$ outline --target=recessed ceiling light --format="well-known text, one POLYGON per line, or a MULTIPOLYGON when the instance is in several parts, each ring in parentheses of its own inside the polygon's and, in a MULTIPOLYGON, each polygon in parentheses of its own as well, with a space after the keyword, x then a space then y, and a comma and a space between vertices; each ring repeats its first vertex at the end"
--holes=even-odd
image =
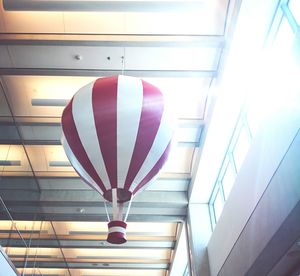
POLYGON ((52 167, 70 167, 71 165, 69 161, 49 161, 49 166, 52 167))
POLYGON ((66 106, 69 100, 67 99, 32 99, 31 101, 31 105, 34 106, 47 106, 62 107, 66 106))
POLYGON ((0 160, 0 166, 21 166, 21 161, 19 160, 0 160))
POLYGON ((168 1, 129 1, 102 1, 104 0, 98 1, 95 0, 91 1, 72 1, 66 0, 56 1, 34 0, 3 0, 3 5, 5 10, 14 11, 101 11, 105 12, 109 11, 114 12, 164 12, 193 11, 202 8, 206 1, 201 0, 197 1, 192 0, 192 1, 185 0, 181 1, 175 1, 171 2, 167 0, 168 1))

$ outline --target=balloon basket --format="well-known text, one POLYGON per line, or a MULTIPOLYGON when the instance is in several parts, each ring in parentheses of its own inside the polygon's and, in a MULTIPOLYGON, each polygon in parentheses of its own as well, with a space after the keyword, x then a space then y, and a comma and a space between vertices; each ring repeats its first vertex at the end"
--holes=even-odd
POLYGON ((113 220, 108 223, 108 231, 107 242, 111 243, 112 244, 122 244, 126 242, 126 229, 127 225, 125 222, 117 220, 113 220))

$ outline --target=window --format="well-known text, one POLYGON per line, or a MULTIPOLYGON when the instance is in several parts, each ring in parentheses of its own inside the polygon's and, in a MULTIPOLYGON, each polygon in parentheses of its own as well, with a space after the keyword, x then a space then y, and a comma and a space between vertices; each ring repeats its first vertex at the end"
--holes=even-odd
POLYGON ((288 6, 290 10, 298 25, 300 25, 300 1, 298 0, 290 0, 288 6))
MULTIPOLYGON (((284 99, 276 92, 289 91, 289 95, 285 93, 284 100, 288 100, 293 99, 293 94, 299 97, 299 84, 298 80, 300 60, 300 0, 282 0, 275 14, 276 20, 273 21, 267 40, 271 40, 270 57, 270 70, 269 74, 273 79, 278 78, 272 90, 272 96, 277 97, 280 102, 284 99), (295 86, 293 79, 297 82, 295 86), (292 97, 289 97, 291 93, 292 97)), ((242 112, 235 129, 230 142, 218 175, 215 184, 209 203, 211 219, 214 228, 223 210, 224 205, 235 183, 236 177, 240 170, 250 147, 252 138, 256 133, 264 116, 258 112, 256 106, 248 105, 242 112)))
POLYGON ((209 201, 212 224, 214 227, 222 213, 225 202, 228 198, 231 191, 233 187, 238 173, 245 158, 251 143, 252 138, 246 118, 245 112, 242 112, 238 121, 230 142, 226 153, 218 176, 216 182, 210 201, 209 201))
POLYGON ((222 181, 223 190, 224 192, 224 196, 225 200, 227 199, 235 181, 236 177, 236 172, 232 162, 228 162, 224 175, 222 181))
POLYGON ((250 146, 251 139, 250 136, 248 129, 246 125, 243 125, 243 126, 240 131, 238 138, 233 150, 233 156, 237 172, 238 171, 239 171, 246 155, 250 146))
POLYGON ((224 204, 224 197, 222 189, 222 187, 220 186, 213 204, 214 210, 215 221, 219 221, 218 220, 222 212, 224 204))

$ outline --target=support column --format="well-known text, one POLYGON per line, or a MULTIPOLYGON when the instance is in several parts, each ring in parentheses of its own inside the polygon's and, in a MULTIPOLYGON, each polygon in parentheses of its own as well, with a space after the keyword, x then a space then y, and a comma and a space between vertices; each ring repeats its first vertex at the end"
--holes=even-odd
POLYGON ((207 251, 207 245, 210 238, 212 232, 211 227, 208 204, 203 204, 193 203, 189 204, 187 221, 186 225, 187 229, 188 251, 189 255, 189 260, 190 276, 210 276, 209 261, 207 251))

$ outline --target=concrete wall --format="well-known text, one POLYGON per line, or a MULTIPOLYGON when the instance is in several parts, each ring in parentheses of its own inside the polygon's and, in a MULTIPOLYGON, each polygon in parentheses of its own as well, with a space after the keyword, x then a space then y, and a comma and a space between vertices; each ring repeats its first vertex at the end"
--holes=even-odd
MULTIPOLYGON (((274 110, 264 122, 253 143, 238 175, 236 181, 208 245, 211 275, 245 275, 256 259, 279 229, 287 217, 297 205, 300 199, 300 137, 298 133, 300 126, 300 108, 285 105, 285 108, 274 110)), ((264 274, 248 274, 252 275, 266 275, 264 274)))

